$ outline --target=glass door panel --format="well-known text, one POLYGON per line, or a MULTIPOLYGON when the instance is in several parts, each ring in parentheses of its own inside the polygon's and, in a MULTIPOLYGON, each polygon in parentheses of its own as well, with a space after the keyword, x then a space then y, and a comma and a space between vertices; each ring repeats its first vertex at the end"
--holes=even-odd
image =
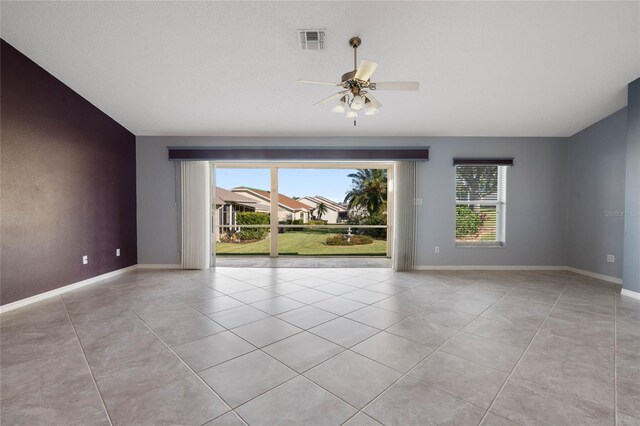
POLYGON ((279 202, 278 227, 278 255, 296 256, 388 256, 387 231, 387 169, 307 168, 279 168, 278 173, 279 202))
POLYGON ((212 206, 214 223, 213 236, 217 256, 232 255, 260 255, 265 256, 270 254, 270 168, 221 168, 215 167, 215 199, 212 206))

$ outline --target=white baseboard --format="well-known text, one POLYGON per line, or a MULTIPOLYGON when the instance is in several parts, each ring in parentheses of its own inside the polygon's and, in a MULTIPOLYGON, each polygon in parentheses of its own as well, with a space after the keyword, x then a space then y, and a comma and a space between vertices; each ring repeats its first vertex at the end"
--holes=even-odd
POLYGON ((136 266, 140 269, 182 269, 182 265, 180 264, 139 264, 136 266))
POLYGON ((419 270, 565 270, 566 266, 552 266, 524 265, 520 266, 516 265, 419 265, 414 269, 419 270))
POLYGON ((622 284, 622 279, 597 273, 567 266, 547 266, 525 265, 520 266, 506 265, 418 265, 415 270, 534 270, 564 270, 587 276, 616 284, 622 284))
POLYGON ((128 267, 106 273, 78 282, 71 284, 20 300, 0 306, 0 314, 38 302, 64 293, 83 287, 100 282, 106 279, 137 269, 138 265, 133 265, 128 267))
POLYGON ((596 273, 589 271, 571 267, 568 266, 564 268, 568 271, 587 276, 605 281, 613 283, 622 285, 622 279, 614 277, 596 273))
POLYGON ((633 291, 625 289, 622 289, 621 291, 621 295, 633 298, 638 299, 640 300, 640 293, 638 292, 633 291))

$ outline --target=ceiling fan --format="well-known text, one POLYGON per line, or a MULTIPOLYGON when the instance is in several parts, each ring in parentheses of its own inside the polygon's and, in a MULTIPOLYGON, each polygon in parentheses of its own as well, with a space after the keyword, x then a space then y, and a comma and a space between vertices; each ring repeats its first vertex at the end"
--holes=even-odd
POLYGON ((349 44, 354 50, 354 70, 348 72, 342 75, 341 82, 339 83, 305 80, 297 80, 301 83, 305 83, 327 85, 341 87, 345 89, 322 100, 314 104, 315 106, 329 102, 333 100, 338 100, 337 104, 331 110, 337 113, 346 113, 346 118, 354 118, 354 126, 356 125, 356 121, 359 111, 364 110, 365 115, 376 115, 382 105, 372 96, 371 92, 380 90, 419 91, 419 82, 415 81, 397 82, 371 82, 370 79, 379 64, 366 60, 362 60, 358 67, 357 54, 357 50, 361 43, 360 37, 354 37, 349 40, 349 44))

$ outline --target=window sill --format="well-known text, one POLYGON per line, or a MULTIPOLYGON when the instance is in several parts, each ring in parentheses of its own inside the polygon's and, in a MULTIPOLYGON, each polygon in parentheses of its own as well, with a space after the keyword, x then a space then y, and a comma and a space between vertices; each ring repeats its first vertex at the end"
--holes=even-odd
POLYGON ((455 246, 457 248, 496 248, 500 249, 501 248, 506 248, 506 244, 504 243, 498 243, 492 242, 490 243, 456 243, 455 246))

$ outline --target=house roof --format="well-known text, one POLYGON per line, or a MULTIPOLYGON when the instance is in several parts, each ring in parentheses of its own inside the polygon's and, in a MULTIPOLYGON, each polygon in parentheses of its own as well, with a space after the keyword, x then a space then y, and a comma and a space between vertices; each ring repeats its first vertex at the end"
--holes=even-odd
POLYGON ((222 188, 216 186, 216 205, 231 203, 250 204, 257 204, 256 200, 242 195, 238 193, 222 188))
POLYGON ((316 205, 312 206, 314 209, 319 203, 324 203, 327 208, 333 210, 340 212, 346 210, 345 207, 334 201, 328 199, 328 198, 321 196, 318 195, 314 196, 307 196, 300 199, 304 204, 304 200, 308 200, 316 205))
POLYGON ((326 204, 331 205, 337 209, 340 210, 344 210, 344 206, 339 203, 329 199, 325 197, 320 195, 317 195, 314 197, 326 204))
MULTIPOLYGON (((279 193, 278 198, 279 204, 291 210, 303 210, 307 211, 311 209, 311 207, 307 205, 297 201, 285 195, 279 193)), ((235 192, 244 191, 251 192, 259 196, 269 200, 271 199, 270 192, 263 190, 254 188, 242 187, 238 187, 231 190, 235 192)))
POLYGON ((319 203, 312 197, 306 196, 308 197, 303 197, 298 200, 300 202, 308 206, 313 209, 319 203))

